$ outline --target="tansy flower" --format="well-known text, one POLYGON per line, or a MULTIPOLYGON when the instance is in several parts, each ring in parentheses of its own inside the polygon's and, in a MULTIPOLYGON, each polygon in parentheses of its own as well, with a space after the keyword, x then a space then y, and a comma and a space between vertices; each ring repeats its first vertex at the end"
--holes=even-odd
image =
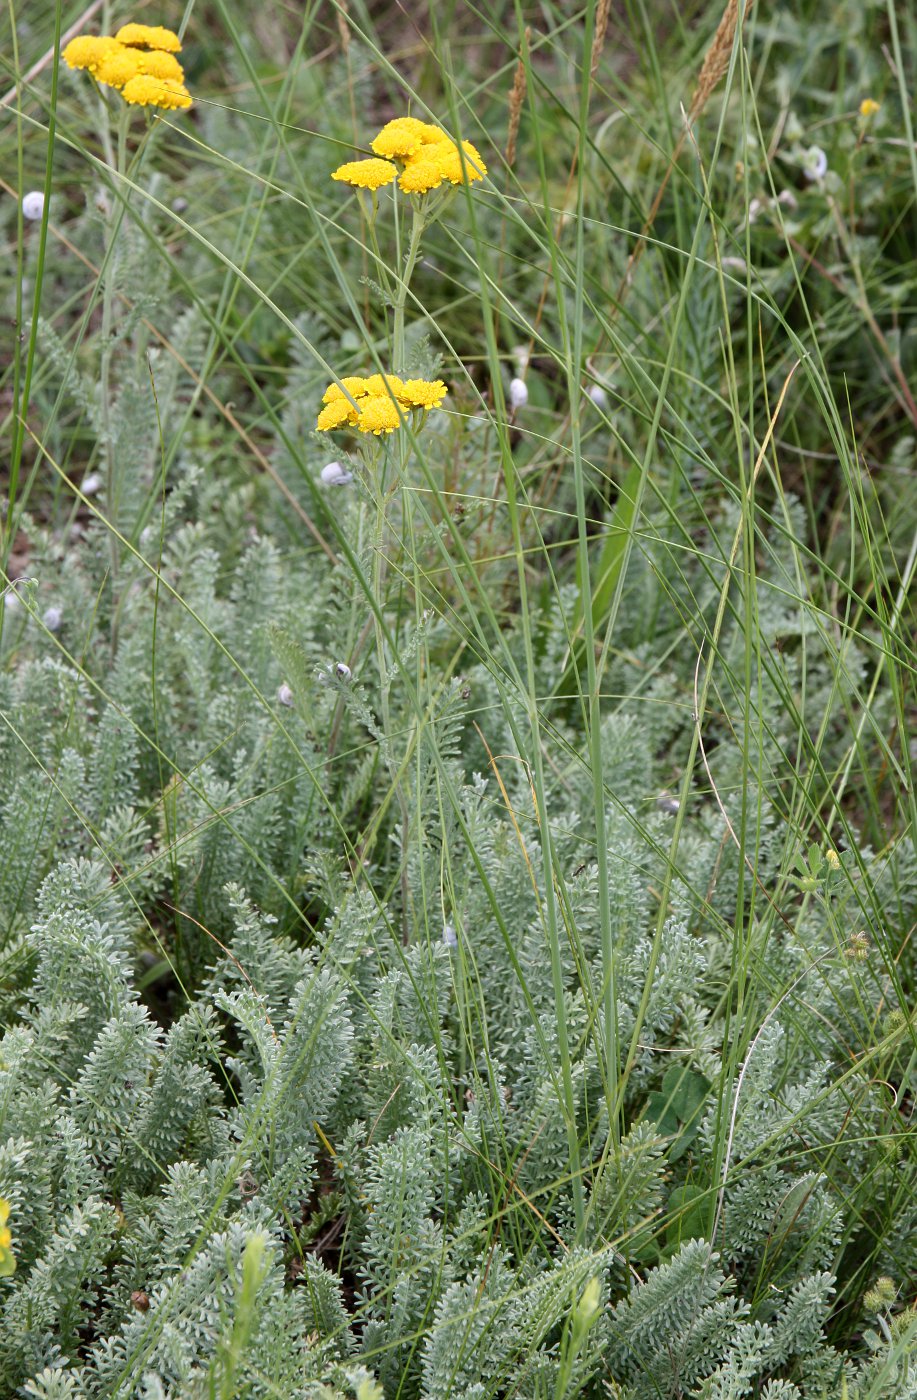
POLYGON ((442 402, 448 391, 446 386, 441 380, 431 381, 420 379, 412 379, 404 382, 397 396, 400 401, 412 407, 419 407, 427 409, 440 407, 442 402))
POLYGON ((9 1217, 10 1209, 9 1202, 0 1197, 0 1277, 7 1277, 15 1271, 16 1261, 11 1249, 12 1235, 6 1223, 9 1217))
POLYGON ((186 110, 192 106, 192 98, 183 85, 167 82, 152 76, 140 75, 130 79, 121 91, 125 101, 133 105, 158 107, 165 110, 178 109, 186 110))
POLYGON ((394 397, 400 400, 405 386, 399 376, 392 374, 383 375, 378 373, 369 376, 364 380, 365 387, 364 392, 368 395, 394 397))
POLYGON ((425 148, 424 153, 408 162, 398 181, 400 187, 405 193, 424 194, 439 187, 443 182, 444 177, 441 165, 434 156, 428 154, 429 148, 425 148))
POLYGON ((123 50, 123 46, 110 36, 95 36, 83 35, 75 38, 66 45, 62 52, 63 59, 72 70, 88 70, 94 75, 103 61, 108 57, 123 50))
POLYGON ((424 144, 435 138, 430 135, 438 130, 415 118, 403 117, 389 121, 372 141, 371 147, 377 156, 407 158, 419 151, 424 144))
POLYGON ((377 436, 383 433, 391 433, 401 425, 401 417, 397 406, 389 395, 372 395, 360 401, 360 414, 356 424, 362 433, 371 433, 377 436))
POLYGON ((867 119, 875 115, 880 109, 880 104, 873 99, 867 97, 862 100, 859 107, 860 116, 867 119))
POLYGON ((397 175, 397 167, 389 161, 375 158, 368 158, 362 160, 345 163, 332 173, 331 178, 359 187, 374 190, 392 183, 397 175))
POLYGON ((339 383, 335 382, 328 387, 323 396, 322 403, 327 404, 340 400, 347 401, 346 395, 349 394, 354 400, 368 393, 367 382, 363 377, 355 376, 349 376, 342 379, 339 383))
POLYGON ((156 50, 146 52, 134 50, 141 66, 139 71, 145 74, 171 83, 184 84, 184 70, 172 52, 156 50))
POLYGON ((130 80, 143 72, 142 57, 138 51, 120 47, 106 55, 99 64, 95 74, 98 82, 121 90, 130 80))
POLYGON ((332 431, 346 425, 355 426, 357 422, 357 413, 352 404, 345 397, 340 397, 328 403, 319 413, 316 425, 317 431, 332 431))
POLYGON ((438 143, 432 148, 432 152, 442 172, 443 178, 456 185, 461 184, 466 178, 469 183, 482 178, 486 173, 486 167, 478 151, 469 141, 462 141, 461 146, 464 156, 464 161, 457 145, 452 141, 438 143))
POLYGON ((136 47, 147 48, 176 53, 181 51, 181 42, 174 32, 162 26, 152 26, 136 23, 128 23, 120 28, 115 37, 122 44, 136 47))

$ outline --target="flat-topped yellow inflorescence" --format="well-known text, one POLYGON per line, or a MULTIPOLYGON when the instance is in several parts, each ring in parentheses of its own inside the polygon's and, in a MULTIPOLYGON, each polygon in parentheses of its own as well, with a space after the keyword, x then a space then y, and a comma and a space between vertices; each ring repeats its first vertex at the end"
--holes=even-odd
POLYGON ((398 174, 397 167, 389 161, 376 158, 368 158, 343 164, 331 174, 331 178, 357 187, 375 190, 393 182, 398 174))
POLYGON ((324 406, 319 414, 316 426, 318 431, 332 431, 346 426, 376 435, 393 432, 401 425, 405 415, 413 410, 427 410, 440 407, 448 391, 443 380, 428 381, 421 379, 404 380, 397 375, 376 373, 368 376, 349 376, 328 386, 323 396, 324 406))
POLYGON ((120 28, 115 37, 121 44, 176 53, 181 51, 182 45, 177 35, 171 30, 163 26, 152 26, 136 23, 128 23, 120 28))
POLYGON ((126 24, 113 36, 81 35, 70 41, 61 54, 70 69, 89 71, 99 83, 118 90, 129 105, 155 107, 164 110, 186 110, 192 106, 192 98, 184 84, 184 70, 174 55, 182 48, 174 32, 162 26, 126 24))
POLYGON ((186 110, 192 106, 192 98, 183 85, 167 82, 161 79, 145 75, 141 75, 132 78, 122 89, 122 95, 125 101, 132 105, 156 107, 165 110, 186 110))
POLYGON ((62 51, 63 60, 71 69, 88 71, 95 75, 103 62, 113 55, 123 51, 124 46, 110 36, 100 36, 82 35, 71 40, 62 51))
POLYGON ((404 193, 421 196, 448 184, 455 186, 483 179, 487 172, 483 158, 470 141, 456 143, 439 127, 412 117, 398 117, 388 122, 370 143, 376 158, 346 163, 333 172, 331 178, 374 190, 389 184, 397 177, 399 186, 404 193))
POLYGON ((138 51, 123 47, 120 47, 103 58, 94 75, 98 82, 121 90, 130 79, 143 73, 142 55, 138 51))

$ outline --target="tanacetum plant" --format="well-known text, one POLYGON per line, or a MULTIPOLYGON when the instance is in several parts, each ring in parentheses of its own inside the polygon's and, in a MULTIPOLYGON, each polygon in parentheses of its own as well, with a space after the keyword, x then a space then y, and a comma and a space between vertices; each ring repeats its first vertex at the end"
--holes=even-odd
POLYGON ((128 105, 156 107, 163 110, 191 108, 192 98, 184 83, 184 71, 175 54, 182 50, 177 34, 164 27, 131 23, 121 27, 115 36, 76 36, 63 49, 63 58, 71 69, 88 71, 99 83, 117 90, 128 105))

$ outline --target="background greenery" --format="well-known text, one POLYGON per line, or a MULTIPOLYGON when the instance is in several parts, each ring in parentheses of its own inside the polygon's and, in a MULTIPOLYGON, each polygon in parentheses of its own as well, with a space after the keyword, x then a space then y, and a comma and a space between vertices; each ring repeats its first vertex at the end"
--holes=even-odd
MULTIPOLYGON (((91 82, 47 59, 81 8, 12 0, 4 11, 0 292, 8 334, 0 392, 6 443, 0 698, 0 1172, 17 1271, 1 1281, 1 1396, 340 1396, 915 1397, 915 1145, 914 571, 917 555, 915 16, 893 2, 720 10, 714 6, 200 4, 91 14, 87 31, 133 19, 181 25, 193 113, 134 119, 119 173, 91 82), (407 309, 410 366, 446 379, 451 394, 418 435, 380 537, 376 483, 338 439, 312 431, 328 378, 385 363, 389 326, 374 243, 359 201, 328 174, 408 106, 475 143, 490 171, 426 236, 407 309), (46 219, 23 221, 16 192, 45 189, 46 219), (350 486, 326 488, 319 471, 334 456, 356 473, 350 486), (513 411, 509 380, 522 376, 529 402, 513 411)), ((380 256, 398 266, 383 198, 380 256)))

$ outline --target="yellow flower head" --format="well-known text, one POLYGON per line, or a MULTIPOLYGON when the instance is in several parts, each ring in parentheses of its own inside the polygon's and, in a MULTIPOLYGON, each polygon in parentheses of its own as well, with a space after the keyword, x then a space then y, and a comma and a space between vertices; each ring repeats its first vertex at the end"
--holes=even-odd
POLYGON ((416 194, 424 194, 439 187, 443 182, 444 177, 441 164, 431 152, 436 147, 426 147, 421 155, 409 160, 398 181, 400 187, 405 193, 416 194))
POLYGON ((360 414, 356 424, 360 431, 367 434, 371 433, 377 436, 383 433, 391 433, 401 426, 401 417, 398 407, 389 395, 370 395, 360 402, 360 414))
POLYGON ((103 58, 96 71, 95 76, 100 83, 122 90, 126 83, 144 71, 142 57, 139 52, 119 46, 118 50, 114 50, 103 58))
POLYGON ((402 117, 389 121, 372 141, 371 146, 376 155, 388 158, 407 158, 415 154, 430 138, 429 132, 437 130, 420 120, 410 117, 402 117))
POLYGON ((75 70, 87 70, 95 75, 103 61, 110 56, 121 51, 123 46, 109 36, 95 36, 83 35, 75 38, 68 43, 63 50, 62 56, 69 67, 75 70))
POLYGON ((357 421, 357 414, 352 404, 346 398, 340 397, 331 401, 323 408, 318 417, 316 427, 318 431, 332 431, 345 425, 354 426, 357 421))
POLYGON ((8 1277, 14 1273, 16 1268, 16 1260, 11 1250, 12 1235, 6 1223, 9 1217, 10 1209, 9 1202, 0 1197, 0 1277, 8 1277))
POLYGON ((404 385, 399 376, 392 374, 385 375, 377 373, 367 377, 364 382, 365 386, 365 394, 373 396, 384 396, 389 398, 402 399, 404 385))
POLYGON ((331 174, 331 178, 359 187, 375 190, 393 182, 397 173, 397 167, 389 161, 375 158, 370 158, 343 164, 331 174))
POLYGON ((347 402, 345 390, 353 399, 357 399, 368 392, 365 379, 358 376, 348 376, 337 382, 331 384, 324 393, 322 403, 327 404, 341 400, 347 402))
POLYGON ((180 63, 171 52, 156 50, 144 52, 137 50, 132 50, 141 66, 138 71, 150 76, 175 84, 184 85, 184 71, 180 63))
POLYGON ((461 184, 466 178, 469 183, 482 179, 486 173, 486 167, 478 151, 469 141, 462 141, 461 146, 464 158, 454 142, 439 143, 433 148, 433 152, 442 172, 443 178, 456 185, 461 184))
POLYGON ((431 381, 420 379, 412 379, 404 382, 398 396, 400 401, 411 407, 418 407, 427 409, 440 407, 448 391, 446 386, 441 380, 431 381))
POLYGON ((875 115, 880 109, 880 104, 872 98, 865 98, 860 102, 859 111, 861 117, 868 119, 875 115))
POLYGON ((121 91, 125 101, 133 105, 158 107, 165 110, 180 109, 185 110, 191 107, 192 101, 190 94, 181 84, 171 83, 152 76, 140 75, 130 79, 121 91))
POLYGON ((460 150, 457 144, 441 134, 439 139, 423 146, 416 155, 408 159, 399 181, 400 188, 407 193, 422 194, 437 188, 445 181, 458 186, 466 179, 470 182, 481 179, 486 172, 486 167, 478 151, 470 142, 462 141, 460 150))
POLYGON ((836 871, 840 869, 841 864, 837 852, 833 849, 828 849, 825 853, 826 863, 832 871, 836 871))
POLYGON ((181 52, 182 45, 177 35, 172 31, 162 26, 152 26, 136 23, 128 23, 120 28, 115 37, 120 43, 134 47, 148 48, 175 53, 181 52))

